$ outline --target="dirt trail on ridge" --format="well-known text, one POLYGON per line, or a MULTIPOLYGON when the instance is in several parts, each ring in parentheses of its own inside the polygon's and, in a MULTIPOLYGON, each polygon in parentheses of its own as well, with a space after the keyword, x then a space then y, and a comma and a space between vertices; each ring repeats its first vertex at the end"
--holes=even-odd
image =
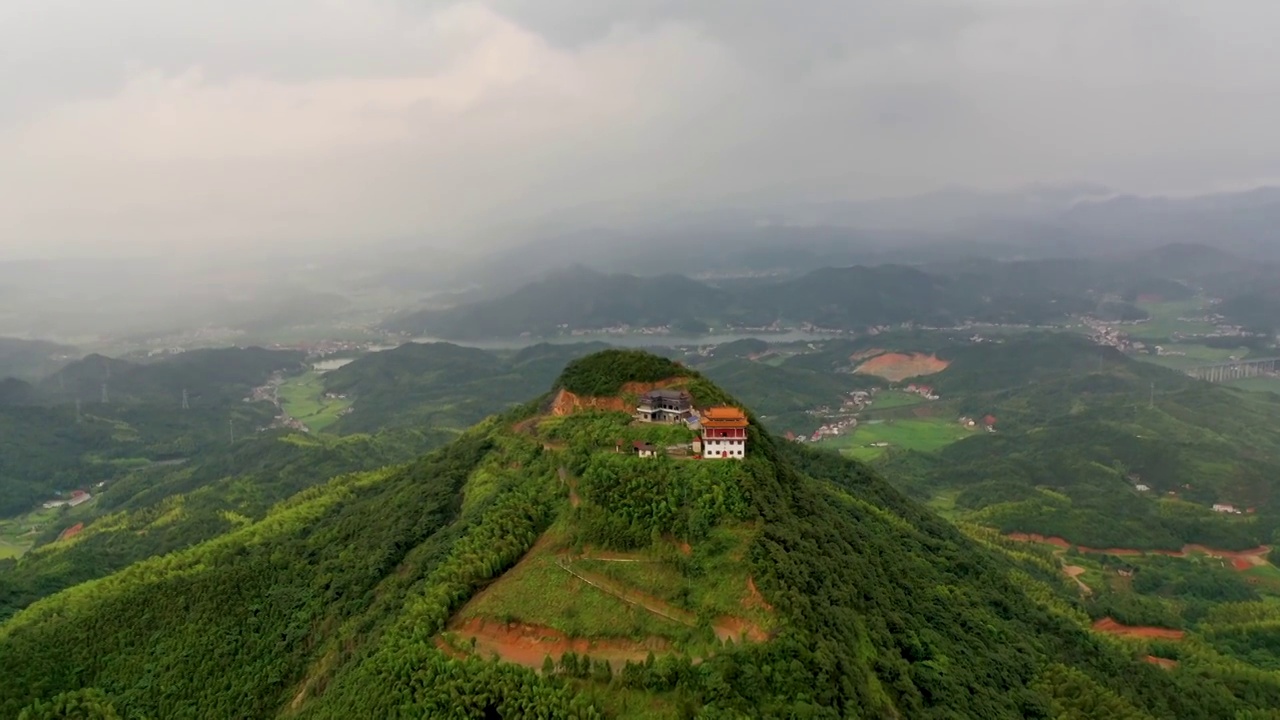
POLYGON ((1185 631, 1176 629, 1147 626, 1126 626, 1107 616, 1093 623, 1092 628, 1096 631, 1123 636, 1141 638, 1153 638, 1175 640, 1182 640, 1185 636, 1185 631))
MULTIPOLYGON (((691 612, 675 607, 663 600, 631 588, 606 577, 574 569, 566 558, 560 558, 558 565, 579 580, 618 599, 641 608, 657 616, 691 627, 697 626, 697 617, 691 612)), ((713 631, 720 640, 731 640, 738 641, 745 637, 748 641, 761 642, 768 639, 768 633, 754 623, 743 618, 723 615, 712 622, 713 631)))
POLYGON ((1073 565, 1066 565, 1062 567, 1065 574, 1075 580, 1085 595, 1092 595, 1093 590, 1078 577, 1086 571, 1084 567, 1073 565))
MULTIPOLYGON (((591 639, 570 637, 552 628, 522 623, 504 623, 475 618, 448 629, 469 643, 474 640, 474 653, 483 658, 495 653, 503 660, 540 670, 547 655, 558 661, 565 653, 571 651, 579 655, 588 655, 597 660, 606 660, 613 664, 621 664, 627 661, 644 661, 650 652, 658 654, 669 650, 670 644, 659 638, 651 638, 643 642, 611 638, 591 639)), ((450 655, 466 654, 449 648, 450 655)), ((436 644, 444 649, 448 645, 442 640, 436 644)))
POLYGON ((1010 539, 1020 541, 1046 543, 1064 550, 1074 547, 1081 552, 1093 554, 1104 554, 1118 556, 1160 555, 1170 557, 1186 557, 1192 554, 1203 554, 1212 557, 1231 561, 1233 569, 1243 570, 1269 565, 1268 556, 1271 548, 1265 545, 1242 551, 1232 551, 1216 549, 1197 544, 1187 544, 1180 550, 1142 550, 1126 548, 1096 548, 1080 545, 1075 545, 1063 538, 1054 536, 1050 537, 1034 533, 1011 532, 1004 536, 1010 539))

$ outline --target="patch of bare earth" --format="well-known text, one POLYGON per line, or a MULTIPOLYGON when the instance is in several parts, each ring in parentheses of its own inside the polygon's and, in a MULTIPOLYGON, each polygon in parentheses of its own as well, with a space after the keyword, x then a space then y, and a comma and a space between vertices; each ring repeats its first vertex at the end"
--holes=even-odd
POLYGON ((730 616, 724 616, 715 620, 713 627, 717 638, 722 641, 727 641, 731 640, 735 642, 747 641, 752 642, 763 642, 769 639, 769 634, 756 624, 742 618, 730 616))
POLYGON ((57 540, 65 540, 75 536, 84 529, 84 524, 81 522, 67 528, 60 533, 57 540))
POLYGON ((671 649, 668 642, 660 638, 650 638, 642 642, 619 639, 594 639, 570 637, 552 628, 520 623, 505 623, 479 618, 472 618, 448 629, 464 643, 470 645, 474 640, 473 652, 483 658, 496 654, 500 659, 539 670, 547 656, 557 660, 567 652, 590 656, 594 659, 620 663, 628 661, 643 661, 649 653, 660 654, 671 649))
POLYGON ((1150 655, 1146 655, 1143 659, 1147 662, 1157 665, 1168 670, 1172 670, 1178 666, 1178 661, 1174 660, 1150 655))
POLYGON ((1129 626, 1119 623, 1108 616, 1093 623, 1092 628, 1097 631, 1115 635, 1140 638, 1153 638, 1175 640, 1182 640, 1185 636, 1185 632, 1181 630, 1148 626, 1129 626))
POLYGON ((626 399, 630 396, 637 396, 654 389, 678 387, 687 384, 689 378, 678 377, 649 383, 626 383, 616 395, 598 397, 577 395, 565 389, 560 389, 551 403, 550 413, 555 416, 563 416, 586 410, 595 410, 633 412, 636 408, 626 399))
POLYGON ((577 480, 569 475, 566 468, 562 466, 558 469, 558 476, 561 483, 568 486, 569 490, 569 500, 572 508, 576 508, 580 506, 580 499, 577 493, 577 480))
POLYGON ((1079 576, 1083 574, 1086 570, 1083 566, 1067 565, 1062 568, 1066 575, 1076 581, 1078 585, 1085 594, 1092 594, 1092 590, 1089 586, 1079 579, 1079 576))
MULTIPOLYGON (((1234 569, 1242 571, 1255 567, 1268 565, 1269 545, 1242 551, 1231 551, 1215 549, 1195 544, 1187 544, 1180 550, 1142 550, 1127 548, 1094 548, 1081 545, 1073 547, 1084 553, 1124 556, 1159 555, 1170 557, 1186 557, 1191 554, 1201 554, 1230 561, 1234 569)), ((1013 532, 1006 535, 1011 540, 1046 543, 1062 549, 1069 549, 1074 545, 1061 537, 1049 537, 1032 533, 1013 532)))
POLYGON ((749 609, 762 609, 769 612, 773 612, 773 608, 763 597, 756 586, 752 577, 748 576, 746 583, 747 587, 747 595, 743 598, 742 603, 743 607, 749 609))
POLYGON ((324 682, 333 668, 338 656, 337 651, 330 650, 308 672, 306 677, 301 684, 298 691, 290 702, 290 709, 294 711, 300 709, 308 697, 318 694, 322 691, 324 682))
POLYGON ((919 353, 885 353, 874 357, 860 364, 856 369, 858 373, 874 375, 893 382, 898 382, 907 378, 935 374, 947 368, 950 363, 931 354, 919 353))

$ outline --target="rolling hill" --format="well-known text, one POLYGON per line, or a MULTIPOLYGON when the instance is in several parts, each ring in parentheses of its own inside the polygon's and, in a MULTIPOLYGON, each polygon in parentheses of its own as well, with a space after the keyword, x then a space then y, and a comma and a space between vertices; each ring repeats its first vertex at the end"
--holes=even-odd
POLYGON ((34 381, 58 369, 67 362, 76 351, 73 347, 45 341, 0 337, 0 379, 13 378, 28 381, 34 381))
MULTIPOLYGON (((1005 262, 970 258, 911 267, 903 265, 824 267, 795 278, 728 282, 716 286, 677 275, 650 277, 618 274, 606 275, 580 267, 567 269, 496 298, 403 315, 387 325, 393 331, 460 340, 558 335, 573 330, 597 330, 625 325, 640 327, 669 326, 675 334, 698 334, 715 327, 813 324, 825 328, 859 331, 878 326, 905 324, 948 326, 969 321, 1024 325, 1055 324, 1077 315, 1095 313, 1133 320, 1147 315, 1131 303, 1140 296, 1182 299, 1194 293, 1184 275, 1169 275, 1170 270, 1184 269, 1174 251, 1160 257, 1139 256, 1110 259, 1053 259, 1005 262)), ((1214 275, 1202 273, 1194 277, 1211 281, 1214 275)))
POLYGON ((674 325, 688 332, 705 332, 707 320, 725 311, 729 296, 722 291, 678 275, 665 275, 645 278, 623 274, 605 274, 581 267, 571 267, 517 289, 497 299, 466 304, 447 310, 428 310, 398 318, 388 326, 393 330, 454 340, 517 336, 527 333, 537 336, 554 334, 561 326, 602 328, 625 324, 640 326, 674 325))
POLYGON ((671 717, 1154 718, 1260 717, 1280 703, 1280 682, 1239 660, 1204 650, 1169 670, 1142 660, 1147 647, 1091 631, 1073 583, 1039 556, 968 536, 896 492, 863 465, 773 440, 752 418, 747 456, 740 462, 639 457, 614 450, 621 439, 678 444, 682 428, 632 425, 625 414, 611 411, 636 387, 655 384, 687 387, 700 407, 735 401, 693 370, 641 352, 605 351, 572 362, 544 397, 482 422, 446 447, 407 464, 341 476, 281 503, 262 518, 189 549, 144 561, 39 601, 0 625, 0 715, 53 718, 61 705, 94 704, 100 716, 403 717, 671 717))
POLYGON ((242 402, 252 387, 265 381, 272 372, 301 365, 302 353, 270 351, 257 348, 197 350, 143 365, 95 355, 73 362, 34 386, 14 380, 0 382, 0 507, 0 519, 26 511, 60 492, 67 493, 118 479, 141 464, 186 459, 212 444, 227 442, 230 422, 246 433, 270 423, 274 409, 264 403, 242 402), (101 386, 108 383, 108 402, 102 403, 101 386), (189 409, 181 408, 184 388, 189 396, 189 409))
POLYGON ((172 404, 180 407, 183 390, 187 390, 190 404, 194 407, 223 405, 241 401, 252 387, 262 384, 275 371, 300 369, 304 356, 302 352, 231 347, 216 349, 198 349, 167 356, 154 362, 138 363, 93 354, 68 365, 39 383, 37 387, 47 403, 70 403, 79 398, 86 403, 100 401, 102 386, 107 384, 109 401, 126 404, 172 404))
POLYGON ((952 498, 964 518, 1005 531, 1057 536, 1085 546, 1175 550, 1190 542, 1237 551, 1280 540, 1280 485, 1280 433, 1274 432, 1274 419, 1280 416, 1280 395, 1248 392, 1192 379, 1182 373, 1128 358, 1112 348, 1098 347, 1072 335, 1026 335, 998 343, 977 344, 944 352, 952 364, 928 380, 947 399, 954 416, 996 416, 998 431, 962 440, 934 454, 900 453, 887 459, 881 469, 924 499, 945 495, 952 498), (1210 510, 1215 503, 1255 509, 1246 518, 1210 510))

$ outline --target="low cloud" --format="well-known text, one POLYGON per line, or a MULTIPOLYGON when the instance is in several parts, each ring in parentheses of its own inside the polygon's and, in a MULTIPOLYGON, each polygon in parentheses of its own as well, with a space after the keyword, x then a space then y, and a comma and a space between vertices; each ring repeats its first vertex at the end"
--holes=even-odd
POLYGON ((792 9, 772 2, 523 0, 429 4, 425 9, 388 1, 166 3, 144 0, 85 6, 65 0, 18 0, 0 9, 0 42, 10 50, 0 80, 13 90, 0 103, 0 250, 8 254, 101 253, 268 246, 409 236, 450 244, 479 227, 587 205, 633 210, 714 202, 741 193, 777 189, 831 198, 899 194, 949 185, 1004 186, 1040 181, 1094 180, 1136 190, 1211 188, 1272 175, 1280 155, 1276 30, 1280 30, 1280 8, 1262 0, 1210 3, 1181 0, 922 0, 816 1, 792 9))

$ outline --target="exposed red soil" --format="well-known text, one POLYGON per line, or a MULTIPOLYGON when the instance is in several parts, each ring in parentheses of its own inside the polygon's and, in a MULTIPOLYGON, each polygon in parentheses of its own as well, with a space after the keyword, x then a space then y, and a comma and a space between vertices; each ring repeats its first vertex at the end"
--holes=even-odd
POLYGON ((688 378, 677 377, 650 383, 640 383, 634 382, 625 384, 616 395, 601 397, 579 396, 564 389, 558 391, 552 403, 550 414, 556 416, 562 416, 585 410, 597 410, 631 412, 635 409, 627 399, 628 395, 639 395, 654 389, 676 387, 688 383, 688 378))
POLYGON ((474 618, 450 629, 468 642, 474 637, 476 653, 484 658, 494 652, 503 660, 539 670, 548 655, 557 660, 564 654, 571 651, 580 655, 589 655, 594 659, 620 663, 628 661, 643 661, 651 651, 656 654, 669 650, 669 643, 662 638, 650 638, 642 642, 620 639, 591 639, 570 637, 559 631, 551 628, 520 623, 503 623, 474 618))
POLYGON ((741 618, 725 616, 715 620, 714 627, 717 638, 723 641, 731 640, 738 643, 744 639, 750 642, 763 642, 769 639, 769 635, 763 629, 747 620, 741 618))
POLYGON ((58 540, 63 540, 71 538, 83 530, 84 524, 82 523, 78 523, 63 530, 58 537, 58 540))
POLYGON ((773 608, 763 597, 756 586, 752 577, 748 575, 747 582, 747 596, 743 598, 742 603, 745 608, 760 608, 772 612, 773 608))
POLYGON ((1111 634, 1129 637, 1166 639, 1175 640, 1180 640, 1184 638, 1185 632, 1181 630, 1148 626, 1124 626, 1108 616, 1095 622, 1091 625, 1094 630, 1111 634))
POLYGON ((1166 669, 1175 669, 1178 665, 1178 661, 1170 659, 1157 657, 1150 655, 1146 655, 1143 659, 1147 662, 1154 664, 1166 669))
POLYGON ((1081 552, 1122 556, 1159 555, 1171 557, 1185 557, 1194 553, 1203 554, 1212 557, 1231 560, 1233 567, 1238 570, 1246 570, 1253 567, 1264 566, 1268 564, 1267 556, 1271 547, 1264 546, 1242 551, 1231 551, 1209 548, 1203 545, 1191 544, 1186 545, 1180 550, 1141 550, 1125 548, 1108 548, 1102 549, 1079 545, 1075 545, 1060 537, 1047 537, 1039 534, 1014 532, 1006 535, 1009 539, 1050 544, 1063 549, 1075 548, 1081 552))
POLYGON ((1019 541, 1037 542, 1050 544, 1065 549, 1071 548, 1071 543, 1060 537, 1047 537, 1039 534, 1015 532, 1007 535, 1008 538, 1019 541))
MULTIPOLYGON (((1141 550, 1121 548, 1112 548, 1100 549, 1090 548, 1083 546, 1078 546, 1078 550, 1082 552, 1098 554, 1104 554, 1118 556, 1140 556, 1145 553, 1141 550)), ((1165 554, 1159 551, 1153 551, 1153 554, 1165 554)))
POLYGON ((678 548, 683 555, 690 556, 692 553, 692 549, 691 545, 687 542, 683 541, 679 543, 678 548))
POLYGON ((931 354, 917 353, 886 353, 872 358, 863 363, 856 368, 856 372, 878 376, 894 383, 907 378, 937 373, 947 368, 950 363, 931 354))

